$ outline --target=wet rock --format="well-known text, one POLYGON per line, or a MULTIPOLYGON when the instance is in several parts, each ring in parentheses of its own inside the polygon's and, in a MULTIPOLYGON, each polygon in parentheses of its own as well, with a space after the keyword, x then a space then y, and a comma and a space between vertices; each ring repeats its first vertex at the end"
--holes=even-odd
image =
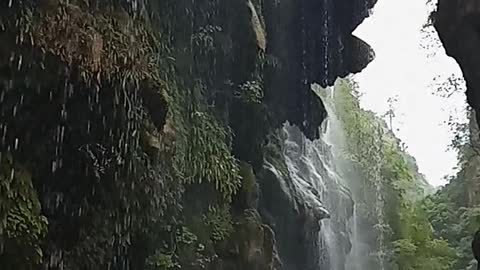
POLYGON ((236 225, 235 232, 228 241, 225 242, 219 253, 222 259, 217 264, 215 269, 232 269, 273 270, 277 269, 281 263, 277 254, 275 242, 275 236, 273 231, 268 225, 262 224, 261 217, 255 209, 246 209, 240 220, 236 225))
POLYGON ((265 222, 271 226, 276 236, 278 252, 284 265, 279 269, 286 269, 290 270, 297 269, 318 269, 318 263, 320 255, 320 251, 318 239, 320 228, 319 221, 329 215, 319 198, 312 190, 304 189, 299 185, 298 180, 294 180, 288 172, 283 160, 275 157, 269 156, 263 170, 258 176, 261 189, 260 206, 260 211, 265 222))
POLYGON ((365 0, 328 0, 324 1, 308 0, 270 0, 264 2, 266 28, 268 43, 267 54, 273 56, 279 64, 267 71, 267 86, 265 92, 265 101, 272 104, 277 119, 285 119, 297 126, 311 139, 319 138, 318 128, 326 115, 325 109, 322 102, 311 90, 311 84, 317 83, 323 86, 332 85, 337 78, 361 71, 374 57, 372 49, 364 42, 352 35, 356 27, 369 15, 369 11, 377 1, 365 0))
POLYGON ((249 0, 247 3, 249 9, 251 13, 251 20, 252 26, 254 30, 257 42, 258 47, 262 50, 265 51, 267 46, 267 40, 266 33, 262 24, 259 16, 254 5, 251 0, 249 0))
POLYGON ((243 212, 243 209, 256 209, 258 206, 259 193, 259 189, 256 177, 253 170, 252 166, 245 162, 240 162, 240 175, 242 178, 242 186, 240 190, 236 195, 234 199, 234 203, 235 209, 239 209, 243 212))
POLYGON ((277 138, 284 143, 270 144, 267 148, 266 162, 264 168, 258 175, 259 183, 261 189, 260 206, 262 217, 272 228, 276 233, 278 251, 283 263, 282 270, 341 269, 342 265, 337 265, 345 260, 352 247, 350 240, 349 221, 353 214, 353 207, 354 203, 351 194, 335 171, 332 159, 332 151, 324 138, 313 142, 307 139, 298 128, 287 124, 277 138), (326 247, 327 235, 333 239, 333 246, 326 247), (330 252, 338 259, 330 262, 330 252))

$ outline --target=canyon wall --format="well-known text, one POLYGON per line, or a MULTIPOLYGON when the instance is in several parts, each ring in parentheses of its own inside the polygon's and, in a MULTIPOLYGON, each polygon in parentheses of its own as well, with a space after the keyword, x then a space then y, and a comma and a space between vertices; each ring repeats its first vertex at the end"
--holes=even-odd
MULTIPOLYGON (((371 0, 229 0, 99 1, 25 0, 0 2, 0 230, 0 265, 5 269, 80 269, 300 269, 318 233, 318 221, 323 215, 320 209, 305 211, 310 202, 301 199, 293 201, 289 190, 277 187, 292 182, 267 172, 269 158, 274 156, 280 167, 286 162, 280 148, 283 143, 280 131, 287 120, 309 139, 319 138, 321 125, 327 114, 321 99, 311 90, 311 83, 332 84, 335 79, 363 69, 374 57, 368 45, 351 34, 369 13, 375 2, 371 0), (296 236, 299 258, 286 254, 290 244, 283 230, 274 226, 275 222, 302 226, 306 233, 296 236), (262 210, 269 204, 281 206, 284 212, 279 216, 262 210)), ((310 269, 318 267, 312 259, 310 269)))

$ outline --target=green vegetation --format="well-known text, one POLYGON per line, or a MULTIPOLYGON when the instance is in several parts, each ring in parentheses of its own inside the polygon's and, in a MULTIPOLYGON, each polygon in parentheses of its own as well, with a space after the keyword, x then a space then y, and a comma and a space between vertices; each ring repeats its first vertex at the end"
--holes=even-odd
POLYGON ((427 197, 424 201, 424 208, 433 227, 435 236, 442 239, 446 239, 455 250, 457 257, 451 269, 468 269, 472 264, 473 259, 470 247, 470 243, 474 234, 480 227, 480 212, 478 194, 479 187, 477 175, 478 175, 480 156, 478 150, 478 130, 475 118, 472 113, 468 113, 469 119, 469 123, 458 125, 452 125, 452 129, 457 133, 451 146, 459 153, 460 162, 457 174, 449 177, 449 183, 435 194, 427 197))
MULTIPOLYGON (((252 207, 257 186, 252 166, 261 166, 261 145, 272 127, 267 124, 264 80, 265 52, 258 48, 255 31, 264 30, 251 26, 252 8, 260 10, 254 19, 264 22, 261 1, 254 1, 251 8, 241 0, 225 2, 205 0, 192 3, 185 1, 71 1, 44 0, 38 1, 16 1, 0 4, 0 117, 0 264, 2 269, 38 269, 47 264, 51 268, 80 269, 209 269, 232 260, 225 242, 234 247, 247 245, 245 254, 250 252, 246 237, 240 237, 237 231, 247 234, 252 232, 244 228, 244 208, 234 209, 236 197, 246 198, 245 207, 252 207), (254 118, 260 128, 252 131, 253 121, 245 122, 242 117, 254 118), (245 176, 240 170, 241 159, 250 169, 245 176)), ((259 231, 264 225, 259 217, 249 223, 259 231)), ((273 239, 260 248, 273 250, 273 239)))
POLYGON ((6 261, 3 267, 13 267, 25 261, 29 268, 34 266, 41 262, 43 258, 43 253, 41 247, 42 241, 46 235, 48 222, 45 217, 40 214, 41 207, 32 185, 31 174, 23 167, 13 163, 11 155, 0 160, 1 171, 0 178, 0 237, 2 253, 0 256, 0 261, 6 261))
MULTIPOLYGON (((363 223, 369 224, 365 228, 374 228, 371 233, 376 236, 369 245, 374 247, 372 265, 383 263, 397 265, 399 270, 428 269, 451 269, 455 262, 457 255, 452 245, 447 238, 439 237, 430 219, 431 214, 423 199, 428 190, 424 179, 418 172, 412 157, 402 150, 400 141, 390 131, 385 122, 373 114, 360 108, 356 86, 352 82, 342 81, 336 85, 334 100, 338 116, 343 124, 346 138, 346 160, 352 164, 363 182, 354 193, 357 198, 357 209, 362 215, 363 223)), ((447 222, 443 224, 453 224, 447 222)))
MULTIPOLYGON (((316 64, 308 63, 316 53, 308 52, 301 46, 318 48, 317 42, 297 46, 297 40, 311 40, 313 33, 289 33, 282 27, 287 25, 296 31, 307 26, 278 20, 283 10, 294 7, 255 0, 139 1, 49 0, 35 1, 26 0, 0 2, 0 268, 5 270, 62 269, 142 269, 155 270, 178 269, 273 269, 276 259, 275 234, 259 213, 259 177, 265 158, 283 175, 288 175, 279 129, 285 121, 298 125, 310 140, 319 136, 318 128, 325 116, 322 103, 309 89, 316 64)), ((346 134, 345 161, 353 165, 352 179, 360 179, 354 193, 362 226, 371 231, 372 269, 381 261, 398 265, 400 270, 463 269, 470 263, 468 238, 480 223, 480 209, 474 187, 480 157, 466 138, 466 126, 457 127, 458 135, 453 145, 463 158, 460 171, 443 190, 424 198, 429 191, 424 178, 418 172, 413 158, 404 152, 401 144, 391 132, 395 115, 392 102, 389 127, 372 113, 360 109, 355 85, 344 80, 338 85, 334 100, 346 134)), ((311 20, 298 15, 304 25, 311 20)))
POLYGON ((207 214, 204 217, 204 221, 206 225, 210 226, 211 230, 211 237, 213 241, 218 242, 226 240, 233 231, 233 223, 231 219, 229 207, 226 205, 219 207, 210 207, 207 214))

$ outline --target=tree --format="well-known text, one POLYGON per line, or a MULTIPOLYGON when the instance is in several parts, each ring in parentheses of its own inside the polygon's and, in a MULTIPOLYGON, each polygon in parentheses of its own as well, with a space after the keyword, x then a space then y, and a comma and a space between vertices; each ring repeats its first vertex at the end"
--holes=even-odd
MULTIPOLYGON (((361 108, 356 94, 358 90, 349 81, 342 81, 337 84, 334 98, 336 114, 343 125, 346 139, 346 155, 354 166, 358 176, 362 181, 361 194, 357 194, 357 209, 367 224, 371 224, 371 253, 376 255, 377 266, 386 265, 391 261, 395 263, 399 270, 449 270, 456 261, 456 253, 448 240, 437 237, 432 225, 430 207, 435 205, 432 200, 427 204, 423 204, 424 193, 418 191, 423 189, 425 184, 422 179, 414 160, 404 151, 401 142, 393 133, 393 120, 395 116, 395 105, 397 97, 388 98, 389 109, 385 115, 388 123, 378 116, 361 108), (359 199, 363 204, 358 204, 359 199)), ((390 264, 384 268, 397 268, 390 264)), ((377 269, 382 267, 371 267, 377 269)))
POLYGON ((389 123, 389 128, 393 133, 393 120, 396 116, 395 109, 396 111, 396 105, 398 102, 398 95, 394 95, 396 96, 389 97, 387 100, 388 105, 388 109, 386 113, 385 112, 384 117, 388 117, 389 123))

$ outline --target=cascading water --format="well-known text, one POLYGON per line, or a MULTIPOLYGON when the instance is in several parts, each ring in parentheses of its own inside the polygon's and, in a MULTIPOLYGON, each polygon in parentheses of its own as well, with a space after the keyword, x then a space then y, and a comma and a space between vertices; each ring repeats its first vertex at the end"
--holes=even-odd
POLYGON ((353 201, 345 181, 339 176, 333 163, 331 138, 336 135, 332 133, 331 120, 326 120, 322 128, 323 133, 319 140, 313 142, 306 139, 296 127, 286 124, 283 130, 286 136, 284 153, 288 170, 294 183, 302 192, 307 199, 305 199, 310 207, 325 207, 331 213, 331 218, 322 220, 319 238, 320 257, 319 260, 320 269, 345 270, 346 255, 350 252, 351 246, 351 234, 349 226, 349 221, 353 214, 353 201))
POLYGON ((379 179, 375 179, 376 195, 375 212, 377 215, 378 224, 376 224, 375 228, 378 234, 377 242, 378 246, 378 250, 374 253, 379 266, 379 270, 385 270, 385 261, 387 254, 385 244, 385 235, 387 231, 387 227, 385 224, 385 219, 383 210, 384 208, 384 202, 382 194, 382 185, 379 179))
POLYGON ((304 138, 300 131, 296 127, 286 124, 283 130, 286 136, 285 151, 286 164, 291 177, 298 189, 300 189, 309 207, 325 207, 330 212, 331 218, 329 219, 320 221, 321 227, 318 242, 319 240, 320 256, 319 261, 320 269, 344 270, 346 258, 351 246, 348 222, 353 213, 353 200, 343 180, 339 177, 333 164, 332 165, 331 145, 327 144, 325 138, 325 134, 328 134, 328 124, 325 122, 324 132, 324 136, 319 140, 312 142, 304 138))
POLYGON ((359 208, 355 206, 354 201, 361 201, 358 189, 359 182, 351 172, 348 164, 340 162, 340 157, 345 149, 345 144, 341 122, 337 119, 334 105, 331 101, 334 93, 332 88, 326 89, 315 89, 317 93, 321 92, 329 116, 322 126, 320 139, 313 141, 306 139, 299 129, 287 123, 283 129, 284 137, 284 154, 289 174, 295 188, 309 209, 317 208, 329 212, 329 218, 319 219, 320 231, 318 235, 318 241, 319 255, 317 264, 321 270, 369 270, 373 269, 384 270, 386 253, 385 238, 387 229, 384 221, 382 187, 378 178, 376 188, 375 211, 377 223, 376 228, 365 229, 359 208), (368 243, 373 236, 378 243, 368 243))

